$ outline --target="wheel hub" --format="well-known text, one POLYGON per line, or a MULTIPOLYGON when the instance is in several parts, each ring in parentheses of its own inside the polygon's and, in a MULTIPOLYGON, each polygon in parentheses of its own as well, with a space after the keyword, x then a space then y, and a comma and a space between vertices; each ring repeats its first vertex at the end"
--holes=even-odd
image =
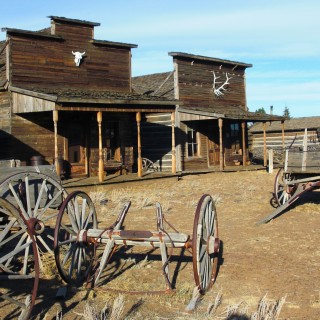
POLYGON ((30 219, 26 221, 27 225, 28 225, 29 229, 33 235, 39 235, 43 233, 45 229, 45 225, 42 221, 35 218, 30 218, 30 219))

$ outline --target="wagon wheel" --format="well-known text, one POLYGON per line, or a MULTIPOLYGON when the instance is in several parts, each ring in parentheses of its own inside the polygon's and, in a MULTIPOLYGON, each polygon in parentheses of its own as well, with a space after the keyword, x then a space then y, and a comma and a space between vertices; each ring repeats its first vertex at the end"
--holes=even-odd
POLYGON ((278 206, 280 206, 288 202, 296 190, 297 186, 297 184, 293 183, 289 183, 295 179, 290 172, 284 172, 283 168, 280 168, 277 173, 274 184, 274 197, 278 206))
POLYGON ((193 230, 192 248, 193 268, 195 281, 201 294, 205 293, 211 287, 215 280, 217 271, 219 246, 217 214, 214 202, 210 195, 203 195, 199 201, 195 214, 193 230))
POLYGON ((59 272, 64 281, 68 283, 72 282, 76 284, 82 283, 88 276, 91 270, 95 255, 95 244, 87 239, 86 232, 89 229, 97 229, 97 219, 95 209, 92 201, 86 193, 79 191, 75 191, 68 196, 63 203, 59 211, 54 234, 54 248, 56 264, 59 272))
POLYGON ((0 281, 1 285, 0 292, 0 306, 2 315, 9 315, 13 318, 28 319, 34 306, 37 293, 39 278, 39 262, 36 241, 33 233, 25 223, 18 210, 11 203, 4 199, 0 198, 0 203, 2 222, 0 225, 0 281), (11 307, 15 304, 15 308, 11 307))
MULTIPOLYGON (((58 181, 47 175, 42 173, 26 171, 12 175, 0 183, 0 197, 7 200, 17 208, 28 225, 29 228, 34 235, 39 251, 53 253, 53 230, 58 213, 58 209, 64 199, 67 195, 67 193, 58 181), (38 230, 34 230, 36 226, 38 230)), ((24 229, 25 235, 26 233, 26 229, 24 229)))

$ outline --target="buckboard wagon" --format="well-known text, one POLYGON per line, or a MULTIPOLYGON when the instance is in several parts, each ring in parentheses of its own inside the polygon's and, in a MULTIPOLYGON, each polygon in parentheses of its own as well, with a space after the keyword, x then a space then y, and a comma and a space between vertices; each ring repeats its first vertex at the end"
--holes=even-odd
POLYGON ((87 194, 81 191, 76 191, 68 195, 61 185, 53 167, 47 166, 39 167, 25 167, 9 169, 1 176, 0 193, 0 305, 2 312, 10 311, 10 316, 21 319, 28 319, 34 306, 41 272, 41 255, 45 252, 54 253, 57 267, 62 279, 70 284, 89 283, 93 286, 99 285, 100 278, 112 255, 118 246, 143 246, 149 248, 159 248, 162 262, 162 271, 166 285, 164 292, 172 292, 173 286, 169 271, 170 258, 174 248, 185 248, 192 251, 192 255, 194 279, 199 293, 204 294, 214 283, 217 273, 219 246, 217 214, 214 201, 210 195, 203 195, 199 201, 195 213, 192 236, 180 233, 166 220, 159 203, 156 204, 156 231, 128 230, 122 226, 131 204, 127 202, 121 210, 115 223, 108 228, 98 229, 97 216, 93 202, 87 194), (99 258, 96 254, 97 245, 105 245, 103 253, 99 258))
POLYGON ((282 213, 294 203, 304 194, 320 187, 320 144, 308 144, 307 135, 307 131, 305 131, 303 145, 301 146, 290 147, 285 149, 285 157, 283 166, 279 168, 275 178, 273 196, 271 202, 276 209, 269 215, 257 223, 258 224, 266 223, 273 219, 282 213))

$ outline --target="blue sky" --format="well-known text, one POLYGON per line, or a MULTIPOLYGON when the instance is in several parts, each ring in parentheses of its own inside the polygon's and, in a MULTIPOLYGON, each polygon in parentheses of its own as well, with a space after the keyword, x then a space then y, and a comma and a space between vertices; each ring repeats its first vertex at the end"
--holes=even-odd
MULTIPOLYGON (((50 26, 50 20, 47 16, 53 15, 102 23, 94 30, 96 39, 138 44, 138 48, 132 50, 132 66, 133 76, 173 70, 172 59, 167 53, 172 51, 188 53, 254 64, 246 72, 247 102, 250 112, 262 107, 268 112, 271 105, 273 105, 274 114, 282 115, 285 107, 289 108, 292 117, 320 116, 320 43, 319 39, 320 23, 320 0, 267 0, 233 0, 227 1, 205 0, 192 1, 186 0, 93 0, 89 1, 59 0, 52 1, 36 0, 29 1, 21 0, 11 0, 1 3, 0 20, 0 27, 6 27, 30 30, 38 30, 50 26)), ((0 40, 5 39, 5 32, 0 32, 0 40)))

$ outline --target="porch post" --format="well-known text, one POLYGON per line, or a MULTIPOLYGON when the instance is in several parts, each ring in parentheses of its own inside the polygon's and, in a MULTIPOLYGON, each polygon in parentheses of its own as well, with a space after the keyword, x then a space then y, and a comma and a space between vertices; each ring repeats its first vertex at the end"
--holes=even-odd
POLYGON ((264 143, 263 154, 264 162, 264 166, 267 166, 267 151, 266 136, 266 122, 263 122, 263 137, 264 141, 263 139, 264 143))
POLYGON ((281 121, 282 127, 282 146, 283 150, 285 146, 285 141, 284 136, 285 138, 284 131, 284 121, 281 121))
POLYGON ((98 176, 99 182, 103 182, 104 178, 104 164, 103 160, 102 141, 102 113, 103 112, 99 111, 97 113, 98 130, 99 148, 99 155, 98 172, 98 176))
POLYGON ((173 112, 171 113, 172 131, 172 173, 175 174, 176 174, 176 155, 175 138, 175 112, 173 112))
POLYGON ((137 112, 136 114, 137 130, 137 137, 138 155, 137 163, 138 165, 138 177, 142 177, 142 165, 141 148, 141 134, 140 130, 141 116, 141 112, 137 112))
POLYGON ((53 112, 54 131, 54 160, 56 171, 58 176, 60 176, 61 170, 59 161, 58 156, 58 130, 57 126, 58 122, 58 112, 59 111, 55 110, 53 112))
POLYGON ((223 134, 222 130, 223 124, 223 119, 219 118, 218 120, 219 132, 219 153, 220 171, 223 171, 224 167, 223 149, 223 134))
POLYGON ((245 132, 246 134, 245 128, 246 130, 246 123, 244 122, 241 123, 242 131, 242 153, 243 157, 242 162, 243 160, 243 166, 246 166, 246 159, 247 161, 246 156, 246 136, 245 132))

